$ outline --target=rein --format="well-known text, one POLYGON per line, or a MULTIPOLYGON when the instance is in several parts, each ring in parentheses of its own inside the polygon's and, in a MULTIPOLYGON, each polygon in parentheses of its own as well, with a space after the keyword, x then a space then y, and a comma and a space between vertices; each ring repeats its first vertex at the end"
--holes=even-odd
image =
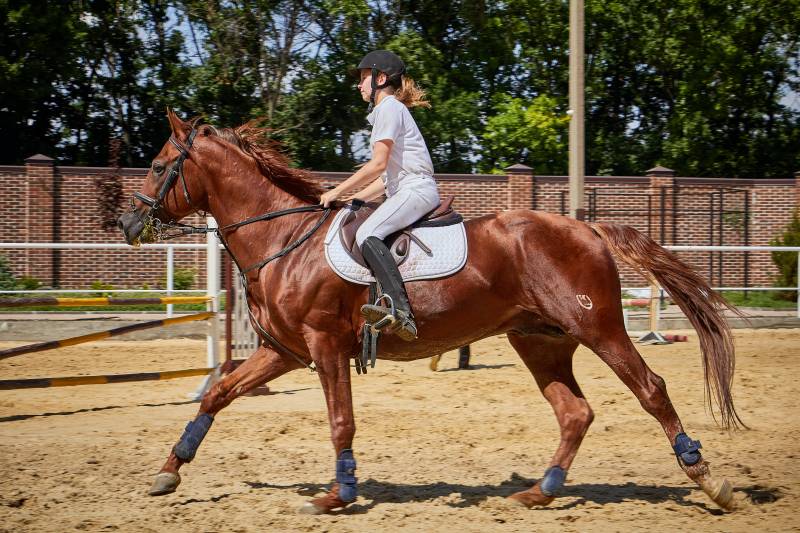
POLYGON ((271 335, 256 319, 249 303, 247 273, 260 270, 272 261, 286 255, 298 247, 311 237, 324 223, 330 215, 332 209, 323 207, 319 205, 314 205, 287 209, 268 213, 249 218, 245 220, 219 228, 196 228, 210 232, 215 232, 239 270, 239 274, 244 291, 248 314, 252 323, 266 341, 275 347, 288 354, 312 372, 316 372, 315 366, 305 362, 302 358, 271 335), (322 211, 322 215, 312 228, 278 252, 247 268, 243 269, 228 245, 224 232, 230 229, 236 229, 242 226, 256 222, 270 220, 289 214, 322 211))
POLYGON ((195 226, 172 221, 164 223, 152 215, 162 207, 164 199, 180 176, 184 197, 190 207, 193 207, 183 171, 183 165, 198 131, 193 128, 187 139, 185 148, 173 135, 168 140, 181 152, 171 168, 155 199, 140 192, 135 192, 131 201, 131 210, 145 226, 151 228, 155 240, 168 240, 187 235, 215 233, 237 267, 244 290, 246 304, 251 322, 267 342, 292 357, 312 372, 316 372, 315 366, 306 362, 298 355, 275 338, 256 319, 249 304, 247 274, 254 271, 258 272, 272 261, 286 255, 304 243, 322 226, 329 217, 333 209, 319 205, 304 206, 269 212, 218 228, 211 228, 207 225, 195 226), (225 233, 256 222, 273 220, 286 215, 322 211, 322 216, 309 230, 276 253, 255 264, 243 269, 228 245, 225 233), (149 207, 142 217, 135 210, 134 197, 149 207))

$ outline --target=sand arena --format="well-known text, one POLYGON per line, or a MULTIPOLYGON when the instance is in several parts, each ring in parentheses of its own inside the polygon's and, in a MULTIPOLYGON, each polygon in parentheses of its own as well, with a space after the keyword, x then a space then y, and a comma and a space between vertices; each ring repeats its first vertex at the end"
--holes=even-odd
MULTIPOLYGON (((502 336, 473 344, 473 371, 455 371, 456 354, 445 355, 437 373, 429 372, 427 360, 408 363, 381 362, 366 376, 352 376, 358 428, 354 445, 359 468, 360 498, 344 512, 322 517, 298 516, 296 508, 331 482, 334 462, 323 395, 316 376, 300 369, 271 383, 274 395, 240 398, 220 414, 194 461, 182 469, 183 481, 177 493, 153 499, 145 492, 186 423, 198 409, 186 396, 202 379, 9 391, 0 391, 0 530, 5 531, 379 531, 626 531, 630 530, 783 531, 797 528, 796 507, 800 481, 800 418, 797 413, 800 384, 800 329, 736 330, 737 360, 734 400, 750 431, 729 434, 718 429, 704 408, 702 374, 696 334, 687 330, 690 342, 639 348, 649 365, 666 380, 671 398, 690 436, 701 440, 714 475, 732 480, 740 497, 756 503, 731 514, 722 513, 679 469, 661 429, 608 367, 584 347, 575 356, 575 375, 597 415, 568 476, 565 494, 547 508, 529 510, 507 506, 505 496, 528 487, 541 475, 558 442, 558 425, 527 370, 502 336)), ((155 341, 105 341, 0 361, 2 379, 180 369, 200 366, 206 354, 203 340, 163 340, 155 341)))

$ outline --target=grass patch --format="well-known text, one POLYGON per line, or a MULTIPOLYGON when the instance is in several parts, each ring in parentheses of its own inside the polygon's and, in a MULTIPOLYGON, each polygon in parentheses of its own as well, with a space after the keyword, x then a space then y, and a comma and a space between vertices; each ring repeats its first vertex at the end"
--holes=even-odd
POLYGON ((749 307, 779 309, 793 309, 797 307, 796 302, 776 298, 775 291, 750 291, 745 294, 743 291, 724 291, 720 294, 730 303, 738 307, 749 307))

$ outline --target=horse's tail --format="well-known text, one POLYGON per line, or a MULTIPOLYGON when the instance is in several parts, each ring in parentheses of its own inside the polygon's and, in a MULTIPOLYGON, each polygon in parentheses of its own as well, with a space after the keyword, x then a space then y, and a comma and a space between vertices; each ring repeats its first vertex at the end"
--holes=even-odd
POLYGON ((715 420, 711 398, 713 397, 720 410, 721 426, 726 429, 746 427, 735 410, 731 393, 735 362, 735 353, 731 330, 721 311, 728 308, 741 317, 745 315, 712 290, 704 279, 675 255, 632 227, 605 223, 591 223, 591 227, 615 255, 649 279, 654 278, 669 294, 671 298, 685 314, 698 334, 702 355, 705 385, 705 399, 715 420))

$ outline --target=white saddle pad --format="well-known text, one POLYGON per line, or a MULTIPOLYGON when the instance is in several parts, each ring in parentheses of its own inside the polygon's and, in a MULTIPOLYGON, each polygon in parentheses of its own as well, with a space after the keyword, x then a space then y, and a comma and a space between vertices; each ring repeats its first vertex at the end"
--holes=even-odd
MULTIPOLYGON (((430 255, 411 239, 407 259, 398 267, 403 279, 407 281, 438 278, 456 273, 465 265, 467 256, 467 240, 463 222, 458 224, 444 227, 426 227, 413 229, 412 234, 432 251, 430 255)), ((353 260, 342 245, 338 232, 343 219, 351 211, 344 207, 337 215, 328 231, 324 242, 326 259, 333 271, 346 280, 356 283, 367 285, 375 281, 370 271, 353 260)))

